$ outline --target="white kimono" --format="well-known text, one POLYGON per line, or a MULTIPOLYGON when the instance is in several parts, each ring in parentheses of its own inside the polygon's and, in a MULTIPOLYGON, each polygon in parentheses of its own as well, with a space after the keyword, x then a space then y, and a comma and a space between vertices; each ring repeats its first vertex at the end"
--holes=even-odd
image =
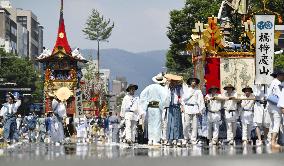
MULTIPOLYGON (((241 105, 241 116, 242 124, 252 124, 253 122, 253 118, 254 104, 254 100, 242 100, 241 105)), ((256 97, 253 94, 252 93, 248 98, 252 98, 256 97)), ((242 95, 241 98, 247 98, 246 96, 244 95, 242 95)))
POLYGON ((208 103, 207 107, 208 105, 208 121, 209 123, 214 122, 221 122, 221 115, 220 111, 222 107, 222 102, 218 100, 210 100, 211 99, 214 97, 221 97, 220 93, 213 96, 212 94, 208 94, 204 97, 211 101, 208 103))
POLYGON ((187 144, 186 143, 190 136, 190 138, 192 142, 196 142, 197 138, 198 126, 198 119, 197 114, 201 114, 203 113, 205 109, 205 105, 203 96, 202 91, 196 88, 188 87, 188 86, 184 84, 183 87, 183 93, 182 100, 181 104, 182 104, 184 108, 183 119, 183 131, 184 139, 183 144, 187 144))
POLYGON ((125 120, 125 138, 129 141, 135 142, 136 127, 136 124, 138 120, 139 116, 139 97, 137 97, 127 94, 123 99, 121 109, 120 116, 124 118, 125 120))
POLYGON ((198 113, 202 114, 204 112, 205 108, 204 98, 202 93, 201 90, 197 89, 198 88, 193 89, 192 87, 189 87, 185 85, 183 87, 184 92, 182 101, 181 103, 184 107, 184 113, 189 114, 198 114, 198 113))
MULTIPOLYGON (((227 122, 236 122, 236 120, 237 120, 239 116, 237 108, 238 108, 237 105, 237 101, 235 100, 225 100, 224 104, 223 108, 224 106, 225 112, 225 117, 227 122), (234 112, 229 112, 230 110, 234 110, 234 112)), ((232 96, 228 96, 228 93, 225 91, 222 95, 224 98, 233 97, 237 98, 237 94, 234 90, 231 95, 232 96)))
POLYGON ((169 97, 168 92, 166 88, 158 84, 153 84, 148 86, 141 92, 140 97, 140 104, 141 108, 146 115, 146 118, 147 126, 144 127, 147 129, 148 139, 150 144, 153 142, 155 144, 159 142, 161 138, 162 130, 162 113, 163 109, 169 105, 169 97), (149 107, 149 103, 154 101, 159 102, 159 106, 158 108, 154 108, 150 106, 149 107))

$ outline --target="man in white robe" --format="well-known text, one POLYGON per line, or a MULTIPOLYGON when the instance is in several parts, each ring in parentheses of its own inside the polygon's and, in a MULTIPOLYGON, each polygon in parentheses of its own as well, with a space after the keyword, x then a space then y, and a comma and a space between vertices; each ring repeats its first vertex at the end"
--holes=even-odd
POLYGON ((244 99, 241 102, 241 112, 242 130, 242 137, 243 145, 246 146, 251 140, 251 132, 253 125, 253 120, 254 102, 255 96, 253 95, 253 91, 251 87, 246 87, 242 89, 242 93, 243 91, 244 93, 241 97, 241 99, 244 99))
POLYGON ((164 84, 166 82, 166 78, 164 78, 162 74, 158 74, 158 75, 152 78, 152 79, 155 83, 148 86, 141 92, 140 97, 140 102, 141 108, 144 113, 146 117, 147 126, 148 144, 149 145, 159 145, 160 139, 161 139, 162 131, 161 125, 162 123, 162 111, 163 111, 165 107, 169 105, 169 98, 167 89, 163 86, 160 84, 164 84))
POLYGON ((280 71, 279 70, 276 74, 276 78, 274 78, 270 85, 268 89, 267 97, 268 103, 268 108, 267 108, 270 114, 271 121, 270 128, 270 132, 272 133, 271 140, 271 144, 272 146, 277 148, 281 146, 277 143, 277 138, 280 127, 280 125, 282 117, 281 109, 278 107, 277 108, 277 103, 270 102, 269 100, 269 96, 274 95, 279 97, 281 93, 281 84, 284 80, 284 72, 280 71))
POLYGON ((237 126, 236 125, 237 120, 239 116, 238 108, 237 103, 237 94, 235 90, 235 87, 230 84, 229 84, 223 88, 226 91, 222 94, 222 98, 226 99, 225 100, 224 103, 225 115, 227 130, 227 140, 231 146, 235 144, 234 138, 235 140, 237 126))
POLYGON ((122 103, 121 110, 120 114, 121 118, 125 119, 125 137, 128 144, 133 144, 135 141, 136 127, 138 118, 137 117, 139 109, 139 97, 134 96, 135 94, 135 92, 138 88, 138 86, 133 84, 131 84, 127 87, 126 91, 128 92, 126 95, 123 99, 122 103))
POLYGON ((200 89, 198 89, 198 85, 200 82, 200 80, 196 78, 189 78, 187 81, 187 85, 184 84, 183 87, 184 93, 182 101, 183 123, 183 132, 184 138, 182 143, 184 147, 188 142, 190 138, 192 145, 198 144, 197 143, 198 121, 198 116, 201 116, 202 114, 205 110, 204 98, 202 93, 200 89))
POLYGON ((212 145, 217 145, 218 143, 219 131, 219 127, 222 122, 221 121, 221 112, 222 104, 221 100, 217 100, 222 97, 221 96, 221 95, 217 93, 220 89, 218 87, 214 86, 213 86, 208 89, 209 95, 208 93, 205 97, 205 101, 209 104, 207 104, 208 112, 207 117, 208 115, 208 138, 210 142, 209 144, 212 145), (212 130, 213 128, 213 132, 212 130))

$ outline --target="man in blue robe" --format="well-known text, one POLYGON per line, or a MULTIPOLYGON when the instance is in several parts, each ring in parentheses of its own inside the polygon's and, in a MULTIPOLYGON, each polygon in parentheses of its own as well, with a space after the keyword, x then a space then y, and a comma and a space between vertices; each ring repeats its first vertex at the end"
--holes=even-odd
POLYGON ((162 74, 158 74, 158 75, 152 78, 152 79, 155 83, 148 86, 141 92, 140 97, 140 104, 142 111, 146 116, 145 117, 147 124, 146 128, 147 128, 146 134, 148 135, 148 145, 159 145, 162 133, 161 122, 162 124, 162 112, 167 105, 168 105, 169 99, 168 95, 167 90, 164 86, 161 86, 166 83, 166 78, 164 78, 162 74))
POLYGON ((168 95, 170 96, 170 102, 168 111, 167 116, 168 117, 167 128, 166 136, 168 141, 168 145, 176 144, 181 145, 181 143, 177 141, 184 138, 183 137, 183 131, 182 118, 181 105, 183 96, 182 77, 180 76, 175 75, 171 74, 166 74, 165 77, 170 81, 169 85, 166 86, 168 91, 168 95))

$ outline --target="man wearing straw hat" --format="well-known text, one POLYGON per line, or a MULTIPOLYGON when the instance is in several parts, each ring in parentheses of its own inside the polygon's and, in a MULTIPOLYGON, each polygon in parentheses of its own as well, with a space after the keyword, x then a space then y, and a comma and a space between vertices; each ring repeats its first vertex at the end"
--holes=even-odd
POLYGON ((16 100, 13 94, 9 92, 7 96, 7 103, 3 104, 3 105, 0 112, 0 116, 4 118, 4 138, 6 143, 13 143, 10 141, 19 141, 16 139, 18 139, 16 130, 17 128, 16 118, 16 114, 18 109, 21 104, 21 100, 16 100))
POLYGON ((245 146, 249 143, 251 143, 251 133, 250 135, 253 125, 253 114, 254 108, 255 96, 253 95, 253 91, 251 87, 248 86, 244 88, 243 87, 242 92, 245 94, 240 97, 244 100, 241 101, 241 112, 242 130, 242 137, 243 145, 245 146))
POLYGON ((52 106, 53 112, 50 135, 51 135, 51 141, 57 145, 63 142, 64 138, 63 118, 65 115, 66 117, 66 105, 65 103, 68 98, 72 95, 72 92, 66 87, 61 87, 56 91, 54 95, 49 93, 50 97, 54 97, 54 99, 52 101, 52 106))
POLYGON ((198 85, 200 82, 200 80, 196 78, 190 78, 186 81, 187 85, 183 85, 183 91, 184 93, 182 101, 182 109, 184 122, 183 123, 183 133, 184 137, 182 145, 184 146, 188 143, 189 139, 193 145, 196 145, 197 143, 198 122, 198 116, 201 116, 205 109, 204 99, 201 90, 198 89, 198 85))
POLYGON ((181 105, 183 94, 182 81, 182 77, 177 75, 170 74, 166 74, 165 77, 170 83, 166 87, 168 90, 168 94, 170 97, 170 102, 167 117, 168 117, 167 130, 167 137, 168 143, 167 145, 177 144, 179 139, 183 139, 183 133, 182 118, 181 105))
POLYGON ((135 142, 136 126, 138 118, 137 118, 139 103, 139 97, 134 96, 135 94, 135 92, 138 88, 138 86, 133 84, 129 84, 126 90, 127 94, 126 95, 123 99, 121 109, 120 116, 125 119, 125 136, 126 140, 129 145, 133 144, 135 142))
POLYGON ((208 105, 207 104, 208 110, 208 115, 207 113, 208 119, 208 138, 210 142, 209 145, 217 145, 218 143, 219 131, 219 127, 221 123, 221 114, 222 102, 219 100, 218 100, 221 96, 217 92, 221 89, 217 88, 219 87, 213 86, 208 89, 209 95, 208 93, 205 97, 205 100, 208 105), (213 132, 212 130, 213 127, 213 132))
POLYGON ((168 104, 169 100, 167 90, 160 84, 165 84, 166 82, 166 78, 160 73, 152 78, 152 79, 155 83, 148 86, 141 92, 140 97, 140 103, 142 111, 146 116, 145 117, 147 123, 145 128, 147 129, 147 132, 145 133, 148 137, 148 145, 159 145, 160 140, 161 138, 162 130, 161 126, 162 120, 162 112, 167 105, 168 107, 168 104))
POLYGON ((237 108, 237 94, 235 90, 235 87, 230 84, 229 84, 223 88, 225 91, 222 95, 222 96, 225 100, 224 103, 225 115, 227 130, 227 141, 228 141, 230 145, 234 145, 235 143, 234 139, 236 135, 236 130, 237 128, 236 123, 239 116, 237 108))

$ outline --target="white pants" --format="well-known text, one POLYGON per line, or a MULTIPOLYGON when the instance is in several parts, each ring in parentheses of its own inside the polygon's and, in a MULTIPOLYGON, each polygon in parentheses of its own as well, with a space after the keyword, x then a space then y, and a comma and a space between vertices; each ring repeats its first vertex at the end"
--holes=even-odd
POLYGON ((132 140, 130 141, 135 142, 136 126, 136 121, 134 120, 126 119, 125 122, 125 128, 126 140, 132 140))
POLYGON ((251 124, 242 124, 242 140, 244 141, 251 140, 251 132, 253 125, 251 124))
POLYGON ((219 128, 221 121, 221 116, 220 112, 214 112, 216 113, 208 112, 208 137, 207 137, 210 141, 211 139, 216 142, 217 141, 218 141, 219 132, 219 128), (212 130, 213 128, 213 132, 212 130))
POLYGON ((281 114, 277 111, 272 111, 271 113, 270 111, 270 116, 271 120, 270 129, 271 133, 278 133, 280 128, 281 118, 281 114))
POLYGON ((187 140, 188 140, 190 137, 191 141, 196 141, 197 139, 198 123, 198 118, 197 114, 191 114, 183 113, 183 121, 184 119, 183 128, 184 139, 187 140))
POLYGON ((208 139, 211 140, 211 139, 215 141, 218 141, 219 131, 220 122, 208 122, 208 139), (213 128, 213 132, 212 130, 213 128))
POLYGON ((227 140, 229 141, 234 140, 234 138, 236 134, 236 130, 237 126, 236 128, 236 122, 231 122, 226 120, 227 132, 227 140))
POLYGON ((164 140, 166 140, 167 125, 167 113, 166 115, 167 111, 165 108, 162 113, 162 134, 161 138, 164 140))

